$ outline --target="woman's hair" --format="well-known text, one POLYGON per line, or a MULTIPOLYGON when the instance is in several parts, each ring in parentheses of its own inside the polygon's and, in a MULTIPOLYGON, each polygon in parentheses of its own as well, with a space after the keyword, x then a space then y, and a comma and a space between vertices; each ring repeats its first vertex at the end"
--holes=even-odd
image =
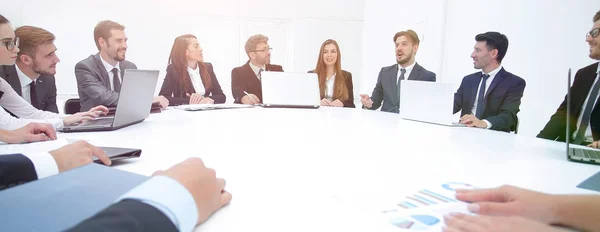
POLYGON ((337 60, 334 65, 334 69, 336 74, 334 84, 333 98, 342 101, 348 100, 349 96, 348 90, 346 84, 345 78, 346 78, 343 74, 341 67, 341 54, 338 43, 334 40, 328 38, 322 45, 319 51, 318 61, 315 70, 315 72, 318 76, 321 98, 324 98, 326 89, 326 75, 327 69, 323 57, 325 46, 329 44, 334 44, 336 48, 337 54, 337 60))
MULTIPOLYGON (((184 92, 191 93, 193 88, 193 85, 191 81, 190 76, 187 70, 188 64, 186 53, 188 47, 191 39, 198 39, 193 35, 188 34, 177 37, 175 40, 170 54, 168 63, 173 66, 173 70, 175 71, 176 81, 184 92)), ((201 78, 206 90, 211 89, 211 79, 206 63, 202 62, 198 62, 201 78)))

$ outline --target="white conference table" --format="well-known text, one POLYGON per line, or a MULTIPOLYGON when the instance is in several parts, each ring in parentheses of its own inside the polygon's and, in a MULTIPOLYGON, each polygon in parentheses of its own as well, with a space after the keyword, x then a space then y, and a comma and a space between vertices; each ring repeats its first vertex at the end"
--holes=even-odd
POLYGON ((600 166, 567 162, 565 152, 565 144, 513 134, 473 128, 450 127, 404 120, 395 114, 357 109, 323 108, 315 110, 299 109, 273 109, 257 108, 188 112, 170 108, 158 114, 151 114, 144 122, 110 132, 82 133, 61 133, 58 138, 85 139, 96 145, 141 148, 143 156, 114 167, 143 175, 150 175, 156 170, 165 169, 189 157, 201 157, 207 166, 215 169, 218 176, 227 179, 226 189, 233 194, 233 201, 214 215, 195 231, 384 231, 389 229, 388 224, 379 222, 380 212, 366 210, 361 206, 377 199, 391 198, 429 186, 450 181, 466 182, 481 187, 495 187, 505 183, 549 193, 597 193, 577 188, 579 183, 600 170, 600 166))

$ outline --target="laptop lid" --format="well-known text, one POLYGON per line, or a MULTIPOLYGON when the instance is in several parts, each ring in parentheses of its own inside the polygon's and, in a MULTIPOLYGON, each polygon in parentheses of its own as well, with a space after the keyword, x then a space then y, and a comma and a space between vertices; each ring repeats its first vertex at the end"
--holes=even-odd
POLYGON ((570 91, 571 81, 571 68, 569 68, 568 72, 568 76, 567 95, 567 102, 566 121, 566 138, 565 136, 566 144, 566 151, 567 157, 569 157, 569 153, 570 135, 570 105, 571 99, 570 101, 571 95, 570 91))
POLYGON ((318 107, 320 104, 320 96, 318 78, 317 74, 313 73, 272 72, 261 72, 261 80, 263 100, 263 105, 268 106, 309 106, 318 107))
POLYGON ((453 115, 454 91, 455 91, 454 84, 450 83, 434 82, 407 80, 401 80, 400 101, 399 113, 401 118, 405 119, 447 125, 453 125, 453 123, 458 123, 458 118, 453 115))
POLYGON ((155 90, 158 78, 159 72, 158 70, 148 70, 126 69, 123 76, 123 81, 118 101, 113 124, 113 127, 118 127, 141 121, 149 116, 155 90))

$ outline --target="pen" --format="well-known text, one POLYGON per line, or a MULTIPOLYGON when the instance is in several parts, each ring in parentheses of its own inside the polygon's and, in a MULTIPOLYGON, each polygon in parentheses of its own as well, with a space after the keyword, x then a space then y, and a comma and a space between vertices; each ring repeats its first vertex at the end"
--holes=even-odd
POLYGON ((252 98, 248 92, 244 91, 243 91, 246 96, 248 96, 249 100, 252 102, 254 102, 253 98, 252 98))

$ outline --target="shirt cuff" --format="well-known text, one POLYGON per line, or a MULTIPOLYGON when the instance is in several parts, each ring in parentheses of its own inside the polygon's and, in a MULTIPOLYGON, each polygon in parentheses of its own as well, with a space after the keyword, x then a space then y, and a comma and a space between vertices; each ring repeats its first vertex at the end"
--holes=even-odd
POLYGON ((39 153, 28 153, 22 154, 25 156, 31 161, 36 171, 37 177, 39 179, 54 175, 59 173, 58 167, 52 155, 46 152, 41 152, 39 153))
POLYGON ((47 120, 47 123, 51 124, 55 129, 63 128, 64 126, 64 120, 61 118, 54 118, 56 119, 51 119, 47 120))
POLYGON ((484 121, 487 125, 486 129, 490 129, 492 126, 492 125, 488 120, 484 119, 481 121, 484 121))
POLYGON ((131 190, 119 198, 118 201, 126 199, 134 199, 155 207, 168 217, 178 229, 180 231, 192 231, 197 224, 198 216, 197 208, 192 194, 182 185, 173 179, 165 176, 155 176, 131 190))

